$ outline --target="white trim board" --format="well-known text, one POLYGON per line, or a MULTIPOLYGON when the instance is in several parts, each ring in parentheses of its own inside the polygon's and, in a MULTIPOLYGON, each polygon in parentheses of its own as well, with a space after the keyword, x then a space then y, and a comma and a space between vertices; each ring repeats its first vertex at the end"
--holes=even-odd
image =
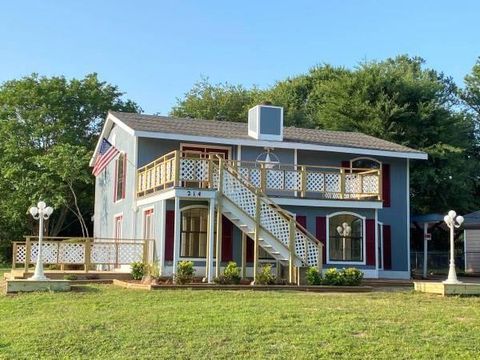
POLYGON ((181 200, 199 200, 197 201, 212 199, 216 198, 217 190, 203 189, 182 189, 172 188, 163 191, 157 194, 136 200, 136 206, 139 207, 154 203, 160 201, 170 199, 177 197, 181 198, 181 200), (190 196, 189 192, 201 193, 201 196, 190 196))
POLYGON ((274 202, 279 205, 290 206, 300 206, 323 207, 345 208, 362 209, 379 209, 383 208, 383 203, 380 201, 373 201, 351 200, 330 200, 312 199, 300 198, 274 197, 270 197, 274 202))

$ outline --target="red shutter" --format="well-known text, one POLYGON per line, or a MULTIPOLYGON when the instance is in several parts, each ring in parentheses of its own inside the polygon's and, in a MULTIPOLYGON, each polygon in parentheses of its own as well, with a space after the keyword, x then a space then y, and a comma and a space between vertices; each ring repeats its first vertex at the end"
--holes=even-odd
POLYGON ((375 252, 375 228, 376 224, 375 220, 370 219, 366 219, 366 264, 369 265, 375 265, 375 257, 376 259, 375 252))
POLYGON ((392 263, 391 244, 391 226, 389 225, 385 225, 384 223, 383 228, 383 255, 384 269, 389 271, 392 267, 392 263))
POLYGON ((316 217, 316 236, 319 241, 323 243, 323 255, 322 255, 324 265, 326 262, 326 218, 324 217, 316 217))
POLYGON ((391 198, 390 194, 391 190, 390 169, 390 165, 388 164, 382 164, 382 191, 383 207, 390 207, 391 202, 391 198))
POLYGON ((232 261, 233 259, 232 249, 233 223, 224 216, 222 216, 222 249, 221 247, 222 253, 222 261, 232 261))
POLYGON ((174 211, 172 210, 167 210, 166 212, 165 225, 165 260, 168 261, 172 261, 173 259, 174 236, 174 211))
POLYGON ((296 221, 302 226, 306 229, 307 227, 307 217, 302 215, 297 215, 296 217, 296 221))
POLYGON ((246 261, 250 263, 252 263, 254 260, 254 242, 251 238, 247 236, 246 241, 246 261))

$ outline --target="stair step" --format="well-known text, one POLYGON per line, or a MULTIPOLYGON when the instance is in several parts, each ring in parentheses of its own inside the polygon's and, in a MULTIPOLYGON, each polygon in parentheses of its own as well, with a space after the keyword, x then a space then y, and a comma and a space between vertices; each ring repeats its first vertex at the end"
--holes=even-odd
POLYGON ((266 245, 263 245, 263 248, 267 249, 272 248, 272 246, 268 244, 264 244, 266 245))
POLYGON ((276 251, 272 251, 271 254, 274 255, 280 255, 280 252, 276 251))

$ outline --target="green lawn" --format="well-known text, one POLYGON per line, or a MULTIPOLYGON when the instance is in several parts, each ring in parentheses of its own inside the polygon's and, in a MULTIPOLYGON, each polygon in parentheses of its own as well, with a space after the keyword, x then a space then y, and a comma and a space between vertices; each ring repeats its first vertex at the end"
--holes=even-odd
POLYGON ((295 292, 209 291, 135 291, 99 285, 84 287, 82 291, 67 293, 46 293, 0 296, 0 358, 14 359, 27 358, 192 358, 310 358, 396 358, 477 358, 480 351, 480 298, 443 298, 431 295, 402 292, 355 294, 319 294, 295 292))

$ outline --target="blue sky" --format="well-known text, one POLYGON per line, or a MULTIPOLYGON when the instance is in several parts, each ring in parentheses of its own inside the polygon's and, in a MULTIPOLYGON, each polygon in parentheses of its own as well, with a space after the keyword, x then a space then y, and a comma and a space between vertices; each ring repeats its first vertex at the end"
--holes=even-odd
POLYGON ((67 1, 56 0, 26 1, 3 1, 0 5, 0 82, 37 72, 42 75, 64 75, 68 77, 83 77, 86 73, 97 72, 102 79, 117 85, 142 106, 146 113, 167 113, 175 102, 203 76, 208 76, 212 82, 227 82, 249 86, 253 84, 264 87, 289 76, 306 72, 312 66, 323 62, 351 67, 363 60, 382 59, 404 53, 421 56, 426 59, 429 66, 451 75, 460 84, 480 54, 480 27, 478 21, 480 1, 375 1, 371 0, 321 1, 207 1, 121 1, 97 0, 67 1))

